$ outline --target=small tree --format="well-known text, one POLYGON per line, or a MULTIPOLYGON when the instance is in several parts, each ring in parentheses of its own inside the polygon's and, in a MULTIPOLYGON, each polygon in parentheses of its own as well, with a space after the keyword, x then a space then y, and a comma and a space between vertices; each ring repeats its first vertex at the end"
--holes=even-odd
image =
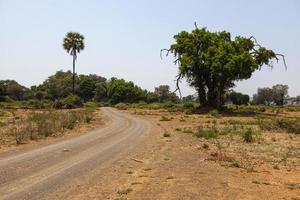
POLYGON ((155 93, 158 97, 159 102, 164 102, 168 101, 176 103, 180 102, 179 101, 179 99, 177 95, 176 94, 176 93, 170 91, 170 86, 168 85, 161 85, 157 87, 155 87, 154 95, 155 93))
POLYGON ((77 58, 77 54, 81 52, 80 51, 84 49, 85 45, 84 44, 84 36, 78 33, 74 32, 68 32, 65 37, 63 41, 63 47, 73 58, 73 73, 72 90, 73 96, 75 93, 75 62, 77 58))
POLYGON ((276 105, 283 105, 288 95, 288 85, 277 84, 272 87, 272 94, 273 100, 276 105))
POLYGON ((247 105, 249 103, 250 97, 248 95, 233 91, 230 94, 229 92, 228 98, 232 103, 238 106, 241 105, 247 105))
POLYGON ((254 37, 249 38, 238 36, 233 39, 232 38, 230 33, 225 31, 219 32, 211 32, 204 28, 199 29, 195 23, 195 29, 191 32, 183 31, 174 36, 175 43, 171 45, 169 49, 164 49, 161 51, 167 51, 167 56, 170 52, 174 55, 175 59, 174 63, 179 65, 179 72, 177 78, 177 88, 180 92, 179 83, 182 78, 186 78, 190 86, 194 87, 198 93, 199 99, 201 105, 216 108, 221 107, 224 103, 224 95, 227 90, 234 86, 236 81, 247 79, 249 79, 254 71, 260 70, 263 65, 267 65, 272 67, 272 59, 278 60, 278 56, 282 56, 284 58, 282 54, 277 54, 273 51, 259 45, 254 37))

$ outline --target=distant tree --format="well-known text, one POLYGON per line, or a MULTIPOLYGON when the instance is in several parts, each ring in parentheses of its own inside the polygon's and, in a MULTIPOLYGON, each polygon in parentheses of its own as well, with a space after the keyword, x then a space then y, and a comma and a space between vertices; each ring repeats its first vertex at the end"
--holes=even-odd
POLYGON ((163 102, 168 100, 171 92, 170 91, 170 87, 167 85, 159 85, 161 86, 155 87, 155 91, 154 92, 158 97, 159 102, 163 102))
POLYGON ((7 96, 7 87, 4 81, 0 81, 0 101, 4 101, 5 99, 6 94, 7 96))
POLYGON ((288 85, 277 84, 272 87, 272 96, 273 100, 276 105, 283 105, 285 101, 288 96, 288 85))
POLYGON ((195 101, 197 100, 197 97, 194 95, 188 95, 182 98, 183 103, 184 102, 195 101))
POLYGON ((96 87, 95 89, 95 93, 94 97, 95 101, 102 102, 106 101, 107 99, 107 88, 106 83, 101 82, 99 83, 98 83, 94 86, 96 87))
POLYGON ((250 99, 249 95, 244 94, 237 92, 233 91, 229 93, 228 97, 230 101, 234 104, 238 106, 241 105, 246 105, 248 104, 250 99))
POLYGON ((122 102, 127 103, 132 103, 136 102, 143 101, 146 99, 146 92, 132 82, 128 82, 123 79, 118 79, 114 77, 109 80, 109 81, 107 85, 107 92, 109 100, 114 104, 122 102))
POLYGON ((153 92, 147 92, 146 95, 146 102, 149 103, 159 102, 159 98, 157 94, 153 92))
POLYGON ((94 96, 95 95, 96 83, 94 80, 87 76, 80 76, 79 79, 79 90, 78 92, 80 97, 85 101, 92 99, 94 96))
POLYGON ((154 94, 158 97, 158 101, 161 102, 165 102, 170 101, 168 102, 178 103, 180 100, 177 95, 173 92, 170 91, 170 86, 166 85, 161 85, 157 87, 155 87, 154 94))
MULTIPOLYGON (((98 99, 102 97, 98 96, 99 94, 104 95, 105 98, 107 96, 102 92, 100 91, 99 90, 99 84, 104 87, 106 87, 106 78, 93 74, 89 74, 91 75, 80 75, 79 78, 79 87, 78 92, 80 97, 86 101, 90 100, 96 96, 94 95, 96 95, 98 99), (97 95, 96 94, 96 92, 98 92, 97 95), (98 85, 98 89, 97 87, 98 85)), ((106 92, 106 88, 105 91, 103 91, 106 92)))
POLYGON ((257 92, 258 93, 253 95, 253 104, 261 104, 270 105, 273 101, 273 97, 272 95, 273 93, 271 88, 264 87, 266 88, 258 88, 257 92))
POLYGON ((260 104, 271 105, 269 104, 283 105, 288 96, 288 87, 287 85, 277 84, 278 85, 275 85, 271 88, 266 87, 264 88, 258 88, 257 92, 258 93, 253 95, 253 99, 252 103, 255 104, 260 104))
POLYGON ((25 87, 19 84, 15 81, 11 80, 13 81, 7 81, 7 92, 8 96, 15 100, 24 100, 28 98, 29 94, 29 90, 25 87))
MULTIPOLYGON (((71 71, 65 71, 67 72, 61 71, 57 71, 54 75, 50 76, 39 86, 38 85, 39 91, 43 91, 45 94, 45 98, 54 100, 66 97, 72 93, 72 81, 73 75, 71 71)), ((75 88, 79 88, 79 86, 75 84, 75 88)), ((78 79, 78 76, 75 76, 76 79, 78 79)))
POLYGON ((204 28, 199 29, 195 23, 195 29, 191 32, 184 31, 174 36, 175 40, 175 43, 171 45, 169 49, 164 49, 161 51, 167 51, 167 55, 171 52, 175 57, 174 63, 179 65, 179 73, 177 77, 177 89, 179 89, 179 83, 181 79, 186 78, 188 83, 198 91, 199 100, 201 105, 216 108, 221 107, 224 103, 224 95, 227 90, 234 86, 236 81, 247 79, 249 79, 254 71, 260 70, 263 65, 267 65, 272 67, 272 59, 278 60, 278 56, 282 56, 284 58, 282 54, 277 54, 273 51, 259 45, 254 37, 247 38, 238 36, 233 40, 230 33, 225 31, 219 32, 211 32, 204 28))
POLYGON ((63 41, 63 47, 73 58, 73 73, 72 86, 72 90, 73 96, 75 93, 75 62, 77 58, 77 54, 81 52, 80 51, 84 49, 85 45, 84 44, 84 36, 78 33, 74 32, 68 32, 65 37, 63 41))

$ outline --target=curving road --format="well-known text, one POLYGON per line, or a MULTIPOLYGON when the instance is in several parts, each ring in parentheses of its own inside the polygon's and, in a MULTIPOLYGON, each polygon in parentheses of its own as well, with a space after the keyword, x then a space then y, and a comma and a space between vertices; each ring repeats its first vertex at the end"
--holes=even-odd
POLYGON ((69 182, 74 178, 84 174, 88 171, 100 166, 104 164, 112 158, 116 157, 121 153, 138 143, 140 136, 150 131, 151 124, 145 120, 139 119, 111 108, 102 108, 103 114, 111 118, 111 122, 104 127, 90 132, 84 135, 33 149, 8 155, 4 154, 0 155, 0 199, 40 199, 45 195, 53 192, 61 186, 69 182))

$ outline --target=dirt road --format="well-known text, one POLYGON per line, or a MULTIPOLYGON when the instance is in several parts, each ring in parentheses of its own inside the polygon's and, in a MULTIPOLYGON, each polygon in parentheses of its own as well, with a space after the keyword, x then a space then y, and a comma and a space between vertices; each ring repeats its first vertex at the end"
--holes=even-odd
POLYGON ((8 152, 0 155, 0 199, 41 199, 47 194, 52 193, 77 177, 80 176, 93 169, 102 166, 111 159, 120 156, 120 153, 124 153, 137 143, 142 138, 139 136, 147 134, 150 130, 151 124, 145 120, 136 118, 124 113, 122 113, 110 108, 102 108, 103 114, 107 115, 111 120, 105 127, 95 130, 87 134, 45 146, 37 147, 25 151, 13 153, 8 152))

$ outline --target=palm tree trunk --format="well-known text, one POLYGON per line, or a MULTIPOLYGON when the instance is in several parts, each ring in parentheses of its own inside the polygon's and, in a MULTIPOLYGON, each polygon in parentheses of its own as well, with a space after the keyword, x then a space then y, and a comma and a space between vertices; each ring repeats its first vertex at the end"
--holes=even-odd
POLYGON ((73 95, 75 95, 75 55, 73 55, 73 78, 72 91, 73 95))

